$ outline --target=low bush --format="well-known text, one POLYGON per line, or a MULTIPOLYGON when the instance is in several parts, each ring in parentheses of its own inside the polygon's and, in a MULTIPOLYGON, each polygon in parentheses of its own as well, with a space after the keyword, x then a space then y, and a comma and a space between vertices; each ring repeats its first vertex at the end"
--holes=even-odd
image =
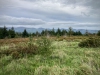
POLYGON ((80 48, 81 47, 89 47, 87 48, 91 47, 95 48, 96 47, 100 47, 100 39, 98 38, 91 38, 87 39, 83 41, 78 44, 80 48))
POLYGON ((9 55, 13 56, 11 57, 15 59, 26 56, 27 55, 38 54, 47 55, 51 54, 51 49, 50 51, 51 45, 51 41, 45 37, 41 37, 43 38, 37 40, 37 44, 34 44, 34 43, 31 37, 29 41, 29 42, 24 43, 20 45, 13 47, 15 48, 10 48, 6 50, 2 51, 0 51, 0 56, 5 55, 9 56, 9 55))
POLYGON ((51 53, 50 49, 51 47, 51 42, 48 38, 44 37, 40 38, 42 39, 37 40, 38 49, 38 53, 43 55, 47 55, 51 53))
POLYGON ((27 54, 36 54, 38 49, 36 45, 31 45, 31 47, 27 45, 28 46, 21 47, 23 46, 19 46, 13 49, 9 49, 0 51, 0 57, 3 55, 9 56, 10 55, 14 58, 19 58, 25 56, 27 54), (19 55, 20 55, 20 56, 19 57, 19 55))
POLYGON ((63 37, 61 37, 56 40, 58 41, 62 41, 66 38, 63 37))
POLYGON ((17 51, 22 54, 35 54, 38 48, 36 47, 38 46, 33 45, 30 47, 31 46, 19 47, 18 46, 17 51))
POLYGON ((20 45, 18 45, 13 48, 9 48, 5 50, 0 50, 0 57, 4 55, 8 56, 11 55, 12 57, 12 58, 16 59, 22 57, 24 57, 27 53, 27 55, 30 54, 28 55, 32 54, 36 54, 38 49, 36 45, 35 46, 33 42, 30 38, 29 42, 26 42, 25 44, 25 42, 20 45))

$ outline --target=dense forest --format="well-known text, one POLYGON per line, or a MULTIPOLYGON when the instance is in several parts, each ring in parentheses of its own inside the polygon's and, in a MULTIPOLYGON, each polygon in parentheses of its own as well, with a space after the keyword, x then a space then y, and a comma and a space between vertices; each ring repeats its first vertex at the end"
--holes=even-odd
POLYGON ((70 26, 68 30, 62 29, 64 30, 62 30, 58 28, 55 32, 55 29, 54 28, 51 30, 46 30, 48 29, 42 30, 42 32, 35 31, 37 32, 33 33, 28 33, 26 29, 23 29, 25 30, 21 33, 22 32, 15 32, 14 27, 10 28, 12 29, 7 29, 7 27, 3 26, 5 27, 0 28, 0 39, 9 38, 14 38, 23 37, 36 36, 36 37, 41 36, 59 36, 57 37, 62 36, 83 36, 96 35, 100 36, 100 30, 96 33, 89 33, 87 30, 85 34, 83 34, 79 31, 73 31, 73 28, 71 27, 70 26))

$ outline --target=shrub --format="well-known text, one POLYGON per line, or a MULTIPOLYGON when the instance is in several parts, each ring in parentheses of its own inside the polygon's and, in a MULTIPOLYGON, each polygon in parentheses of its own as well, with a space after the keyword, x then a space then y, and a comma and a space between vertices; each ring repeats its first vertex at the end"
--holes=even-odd
POLYGON ((91 47, 95 48, 96 47, 100 47, 100 39, 98 38, 91 38, 87 39, 83 41, 78 44, 80 48, 81 47, 91 47))
POLYGON ((61 37, 56 40, 58 41, 62 41, 66 38, 61 37))
POLYGON ((33 45, 31 48, 28 46, 22 47, 18 47, 17 50, 19 53, 24 54, 35 54, 37 50, 37 46, 33 45))
POLYGON ((36 45, 31 45, 31 47, 27 45, 28 46, 18 46, 14 49, 9 49, 0 51, 0 57, 3 55, 9 56, 10 54, 15 60, 15 58, 19 58, 24 56, 27 54, 36 54, 38 49, 36 45), (20 57, 19 56, 20 54, 20 57))
POLYGON ((38 49, 37 47, 33 42, 33 38, 31 36, 29 39, 29 42, 25 43, 24 46, 21 46, 17 47, 17 51, 23 56, 27 54, 36 54, 38 49))
POLYGON ((36 54, 38 49, 36 45, 33 43, 32 38, 28 41, 30 42, 26 42, 25 44, 25 42, 20 45, 16 46, 13 48, 9 48, 5 50, 0 50, 0 57, 4 55, 8 56, 11 55, 12 57, 12 58, 16 59, 22 57, 23 57, 27 54, 30 54, 28 55, 32 54, 36 54))
POLYGON ((51 45, 51 41, 45 37, 40 38, 42 39, 37 40, 38 49, 38 53, 45 55, 46 53, 46 55, 51 53, 50 49, 51 45))
POLYGON ((11 53, 12 58, 16 59, 20 58, 20 54, 16 51, 15 51, 11 53))

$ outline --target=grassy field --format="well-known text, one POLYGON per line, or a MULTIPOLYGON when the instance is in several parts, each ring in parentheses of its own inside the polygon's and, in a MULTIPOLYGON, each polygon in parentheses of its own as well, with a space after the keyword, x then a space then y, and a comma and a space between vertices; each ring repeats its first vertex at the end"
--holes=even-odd
MULTIPOLYGON (((100 48, 82 48, 78 47, 78 43, 82 40, 80 36, 79 38, 73 37, 75 38, 65 39, 59 39, 53 38, 54 40, 50 39, 52 40, 51 48, 50 49, 52 53, 51 53, 46 56, 39 54, 25 55, 24 57, 17 59, 13 59, 11 55, 2 55, 0 58, 0 75, 100 75, 100 48)), ((23 39, 23 40, 19 38, 20 39, 12 39, 0 40, 1 45, 0 46, 0 51, 3 51, 8 49, 12 49, 16 46, 22 45, 20 46, 25 46, 24 43, 25 43, 29 40, 27 38, 23 39), (12 45, 12 47, 9 46, 12 45), (4 42, 5 40, 5 44, 4 42), (10 44, 9 42, 10 40, 10 44)), ((35 38, 34 42, 35 44, 35 40, 38 40, 35 38)), ((84 37, 83 39, 86 38, 88 37, 84 37)))

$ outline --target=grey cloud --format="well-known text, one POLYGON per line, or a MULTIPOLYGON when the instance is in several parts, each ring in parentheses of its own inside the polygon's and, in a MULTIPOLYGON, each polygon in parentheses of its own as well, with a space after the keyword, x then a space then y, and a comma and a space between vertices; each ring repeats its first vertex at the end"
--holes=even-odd
MULTIPOLYGON (((0 9, 5 8, 11 8, 18 7, 14 5, 17 5, 18 1, 16 0, 0 0, 0 9)), ((3 10, 8 10, 6 9, 5 9, 3 10)))
POLYGON ((0 25, 15 25, 19 26, 21 25, 25 26, 24 25, 28 26, 33 25, 34 27, 34 25, 38 27, 64 27, 64 28, 69 26, 78 27, 84 26, 83 28, 89 27, 100 28, 100 24, 92 24, 94 21, 94 23, 99 23, 100 17, 100 0, 0 0, 0 15, 8 15, 6 16, 0 16, 0 25), (73 21, 75 22, 70 22, 70 23, 66 21, 73 21), (85 22, 90 22, 91 24, 88 24, 85 22), (61 22, 61 21, 65 21, 66 22, 61 22), (56 22, 54 23, 51 22, 56 22), (58 21, 60 22, 57 22, 58 21), (76 23, 77 22, 79 23, 76 23))
POLYGON ((88 23, 74 22, 50 22, 49 21, 48 26, 51 26, 55 28, 69 28, 70 27, 78 29, 90 29, 99 30, 100 28, 100 23, 88 23))
POLYGON ((94 9, 99 9, 100 5, 100 0, 90 0, 86 2, 85 5, 92 7, 94 9))
POLYGON ((81 5, 85 6, 89 6, 95 8, 96 8, 100 7, 100 0, 57 0, 60 2, 64 4, 68 4, 71 5, 69 4, 78 5, 83 6, 81 5))
MULTIPOLYGON (((35 12, 42 15, 43 14, 45 16, 44 14, 48 14, 49 15, 49 14, 52 14, 53 15, 53 14, 56 15, 56 14, 59 14, 61 15, 66 13, 66 14, 69 14, 69 15, 77 15, 77 16, 82 13, 81 12, 84 12, 84 14, 81 15, 84 15, 84 16, 89 15, 89 14, 93 16, 93 14, 94 14, 98 12, 97 10, 94 12, 94 10, 92 10, 90 11, 88 9, 84 9, 83 7, 81 11, 81 7, 80 6, 82 6, 82 2, 85 8, 86 2, 88 4, 90 3, 91 4, 91 2, 93 2, 93 0, 89 0, 90 1, 82 0, 81 2, 80 0, 18 0, 18 1, 15 0, 14 2, 13 0, 6 0, 9 1, 9 2, 6 3, 4 0, 3 1, 1 1, 2 4, 1 5, 0 7, 5 7, 5 6, 10 7, 8 10, 9 11, 9 9, 14 10, 16 9, 18 11, 18 8, 22 9, 22 10, 19 10, 19 12, 23 11, 23 10, 31 11, 32 13, 35 13, 35 12), (31 1, 31 2, 30 2, 31 4, 30 5, 28 4, 29 6, 27 6, 27 2, 24 1, 28 1, 28 2, 31 1), (94 13, 91 14, 91 12, 93 11, 94 13), (78 5, 80 8, 77 8, 78 5), (87 13, 88 10, 90 13, 87 13), (25 6, 23 6, 25 2, 25 6), (65 6, 62 5, 65 4, 65 6), (50 2, 48 3, 48 1, 50 2), (71 7, 69 5, 71 5, 71 7), (12 9, 15 8, 15 9, 12 9), (74 10, 75 10, 75 13, 74 10), (16 4, 15 4, 16 3, 16 4), (46 3, 47 3, 47 4, 46 3), (11 8, 12 7, 12 8, 11 8), (73 9, 72 9, 73 8, 73 9), (63 10, 62 10, 63 9, 63 10), (84 10, 83 10, 84 9, 84 10), (72 11, 73 10, 73 11, 72 11), (84 14, 85 14, 85 15, 84 14)), ((6 10, 5 12, 7 12, 6 10)), ((97 16, 98 14, 96 14, 97 16)), ((96 2, 99 3, 99 2, 96 2)), ((87 8, 89 8, 87 7, 87 8)), ((91 5, 92 6, 92 5, 91 5)), ((4 9, 5 10, 5 9, 4 9)))
POLYGON ((0 25, 41 25, 46 23, 40 19, 26 18, 22 18, 24 17, 19 18, 8 16, 1 16, 0 19, 0 25))

